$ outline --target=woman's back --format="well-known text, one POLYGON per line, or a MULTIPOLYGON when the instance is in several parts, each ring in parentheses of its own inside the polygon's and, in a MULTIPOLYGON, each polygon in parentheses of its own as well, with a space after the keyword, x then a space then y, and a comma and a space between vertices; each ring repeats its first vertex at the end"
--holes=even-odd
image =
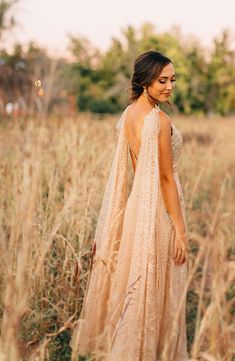
POLYGON ((141 107, 137 105, 129 105, 127 111, 125 118, 125 121, 124 132, 129 146, 132 163, 134 171, 135 171, 138 158, 139 151, 141 143, 141 132, 144 122, 144 116, 149 113, 152 109, 152 107, 146 107, 141 107))
MULTIPOLYGON (((133 169, 135 173, 136 166, 138 159, 139 152, 141 144, 141 133, 143 126, 145 117, 152 111, 153 107, 148 106, 144 105, 132 104, 127 107, 126 112, 125 118, 124 131, 130 152, 132 163, 133 169)), ((173 128, 171 128, 171 133, 173 133, 173 128)))

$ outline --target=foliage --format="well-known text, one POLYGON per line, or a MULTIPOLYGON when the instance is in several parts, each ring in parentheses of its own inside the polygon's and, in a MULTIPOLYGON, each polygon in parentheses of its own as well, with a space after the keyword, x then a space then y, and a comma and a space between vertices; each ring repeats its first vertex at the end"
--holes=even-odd
POLYGON ((71 340, 70 333, 67 331, 69 330, 67 330, 63 332, 56 337, 55 338, 54 342, 49 345, 50 355, 50 361, 59 361, 57 360, 70 361, 71 359, 71 349, 69 346, 70 338, 71 340))
MULTIPOLYGON (((115 148, 117 134, 114 127, 118 117, 110 116, 99 119, 80 113, 77 118, 29 118, 24 121, 0 121, 0 152, 1 156, 0 175, 0 207, 1 211, 0 224, 1 233, 0 276, 1 295, 0 302, 0 354, 3 359, 14 361, 61 361, 71 360, 70 340, 77 323, 88 282, 92 242, 103 193, 115 148)), ((235 205, 233 198, 235 187, 234 167, 235 137, 235 119, 214 117, 210 119, 190 117, 181 117, 175 117, 176 126, 182 131, 185 150, 179 171, 184 193, 189 234, 190 254, 188 266, 188 281, 186 319, 190 360, 205 360, 203 355, 208 354, 207 359, 231 360, 234 352, 235 280, 235 263, 234 220, 235 205)), ((80 358, 80 361, 88 361, 92 358, 80 358)))
POLYGON ((78 106, 81 111, 88 110, 95 112, 103 112, 112 113, 120 111, 128 103, 128 93, 134 60, 139 53, 152 49, 162 52, 171 58, 175 66, 177 77, 177 83, 174 93, 174 103, 178 111, 188 114, 195 113, 218 113, 224 115, 235 110, 235 51, 231 49, 229 30, 223 32, 220 38, 214 40, 213 46, 210 52, 202 47, 197 39, 183 37, 179 28, 172 28, 172 32, 156 33, 153 25, 145 23, 139 29, 129 26, 122 31, 122 38, 112 38, 111 44, 107 51, 101 53, 90 44, 86 38, 71 38, 71 51, 74 56, 74 60, 71 66, 71 75, 76 81, 75 91, 78 106))
MULTIPOLYGON (((173 98, 174 110, 186 114, 196 113, 209 115, 216 114, 227 115, 235 112, 235 51, 232 47, 229 30, 224 30, 213 42, 211 49, 205 49, 196 38, 183 36, 179 27, 173 27, 169 31, 161 33, 150 23, 144 23, 139 29, 129 25, 123 29, 120 37, 113 37, 107 50, 102 52, 94 47, 86 37, 77 37, 70 35, 70 44, 69 49, 73 60, 59 59, 51 59, 45 50, 40 48, 31 41, 24 50, 21 44, 16 44, 11 54, 3 49, 0 52, 0 78, 2 63, 19 72, 29 79, 41 79, 45 102, 44 106, 46 113, 53 108, 53 104, 65 101, 65 94, 74 98, 73 103, 81 112, 88 111, 96 113, 119 113, 128 103, 130 84, 134 62, 138 54, 148 50, 157 50, 171 58, 176 70, 177 80, 173 98)), ((3 31, 14 25, 13 17, 9 23, 9 15, 13 5, 18 0, 3 0, 0 6, 0 38, 3 31)), ((44 100, 42 95, 38 103, 44 100)))
POLYGON ((15 4, 18 1, 16 0, 1 0, 0 5, 0 40, 2 37, 3 32, 15 26, 15 19, 13 15, 11 13, 12 8, 15 4))

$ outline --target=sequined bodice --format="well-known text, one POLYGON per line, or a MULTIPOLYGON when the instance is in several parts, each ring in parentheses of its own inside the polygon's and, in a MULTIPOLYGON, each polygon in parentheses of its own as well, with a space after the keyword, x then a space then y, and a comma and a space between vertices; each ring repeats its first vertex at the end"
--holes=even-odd
MULTIPOLYGON (((178 168, 178 162, 182 148, 183 142, 183 137, 181 133, 178 128, 177 129, 173 123, 172 124, 172 129, 171 142, 172 146, 173 166, 173 171, 176 172, 177 172, 178 168)), ((138 157, 131 148, 127 138, 126 138, 129 148, 130 152, 135 160, 136 161, 138 161, 138 157)), ((151 119, 154 115, 153 110, 152 110, 145 116, 145 120, 146 122, 151 119)), ((156 108, 158 112, 160 109, 157 105, 155 108, 156 108)), ((135 168, 135 164, 133 164, 134 169, 135 168)))
POLYGON ((171 139, 172 148, 173 164, 173 170, 176 171, 177 171, 178 167, 178 162, 180 155, 183 143, 183 138, 181 133, 172 123, 173 133, 171 139))

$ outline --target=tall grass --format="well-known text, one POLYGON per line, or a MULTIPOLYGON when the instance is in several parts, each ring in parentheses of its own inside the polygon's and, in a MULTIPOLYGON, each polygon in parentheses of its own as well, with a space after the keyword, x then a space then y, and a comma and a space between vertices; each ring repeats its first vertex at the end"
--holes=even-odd
MULTIPOLYGON (((93 237, 104 188, 114 152, 117 136, 114 127, 118 117, 108 117, 104 119, 93 118, 88 115, 81 115, 76 118, 62 118, 34 119, 1 122, 0 143, 0 225, 1 229, 0 256, 0 283, 1 287, 0 310, 1 316, 0 361, 33 360, 71 360, 69 341, 79 315, 87 279, 93 237)), ((179 174, 184 192, 190 237, 190 252, 187 300, 187 333, 191 360, 235 360, 235 228, 234 215, 235 167, 234 163, 235 145, 235 118, 214 119, 178 118, 173 122, 183 131, 184 147, 179 166, 179 174)))

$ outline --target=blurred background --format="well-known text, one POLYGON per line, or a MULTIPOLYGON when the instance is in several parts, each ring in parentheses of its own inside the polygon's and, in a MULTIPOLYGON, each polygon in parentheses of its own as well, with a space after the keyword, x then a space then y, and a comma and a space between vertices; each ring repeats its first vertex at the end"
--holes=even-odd
POLYGON ((63 1, 47 0, 2 0, 0 7, 0 115, 35 113, 43 111, 48 112, 71 114, 77 111, 90 111, 96 113, 119 113, 128 103, 128 90, 134 60, 139 53, 151 49, 161 51, 173 60, 177 75, 177 84, 174 94, 174 110, 185 114, 228 115, 235 111, 235 51, 234 4, 232 0, 225 0, 222 5, 211 0, 207 1, 199 0, 195 6, 184 0, 157 3, 152 0, 129 2, 122 1, 112 2, 105 0, 92 3, 73 0, 63 1))
MULTIPOLYGON (((235 55, 234 0, 161 1, 151 0, 84 1, 72 0, 0 0, 0 361, 93 361, 92 357, 78 358, 78 352, 71 352, 70 341, 78 320, 88 280, 91 255, 97 220, 118 137, 115 127, 122 112, 128 103, 130 81, 135 57, 142 52, 153 49, 160 51, 172 58, 177 75, 172 107, 162 105, 171 115, 172 121, 183 135, 183 147, 178 169, 185 201, 190 250, 188 266, 187 302, 186 317, 189 361, 235 361, 235 181, 235 55)), ((131 163, 128 176, 129 192, 134 181, 131 163)))

